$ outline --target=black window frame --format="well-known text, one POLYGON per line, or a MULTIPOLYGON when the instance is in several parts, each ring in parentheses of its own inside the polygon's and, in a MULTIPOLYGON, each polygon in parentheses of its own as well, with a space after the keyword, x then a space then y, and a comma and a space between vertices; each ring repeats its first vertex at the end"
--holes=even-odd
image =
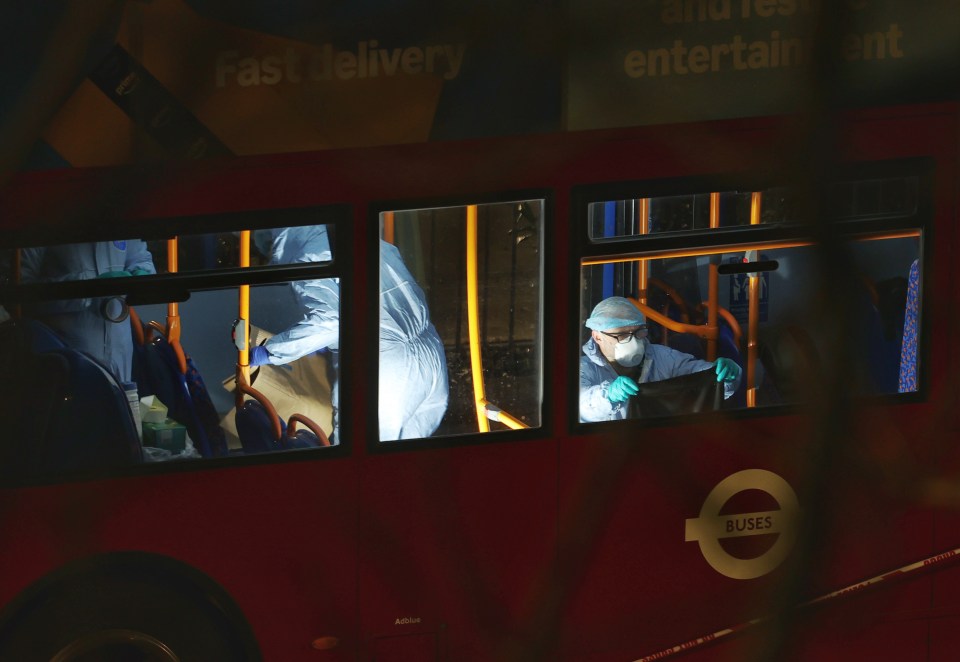
MULTIPOLYGON (((165 304, 196 291, 234 289, 242 285, 254 286, 333 277, 339 278, 341 301, 350 300, 353 293, 353 257, 349 248, 353 221, 353 208, 346 203, 294 207, 248 209, 236 211, 136 218, 68 228, 53 241, 49 230, 33 231, 28 228, 7 234, 0 242, 0 250, 139 238, 148 241, 169 239, 178 236, 211 234, 282 227, 326 225, 332 229, 332 262, 184 272, 136 277, 22 284, 10 283, 0 286, 0 301, 11 304, 86 297, 126 296, 131 305, 165 304)), ((351 455, 353 430, 350 403, 341 399, 341 428, 336 446, 312 449, 295 449, 255 454, 165 462, 145 462, 120 468, 60 473, 27 477, 10 476, 0 477, 0 488, 62 484, 121 477, 210 470, 254 465, 342 458, 351 455)), ((347 362, 353 351, 349 334, 341 334, 340 353, 347 362)), ((352 387, 349 370, 341 370, 340 388, 345 391, 352 387)), ((223 332, 227 342, 231 320, 224 320, 223 332)))
MULTIPOLYGON (((654 259, 661 253, 685 249, 714 248, 735 250, 739 245, 817 239, 819 235, 831 240, 854 239, 858 236, 915 228, 920 230, 918 251, 921 271, 921 302, 934 274, 935 211, 934 206, 934 159, 926 157, 859 162, 839 166, 818 189, 821 203, 825 200, 826 187, 838 183, 902 177, 917 177, 917 205, 912 213, 863 220, 844 218, 817 223, 762 224, 758 225, 658 233, 634 238, 590 238, 589 207, 593 203, 665 196, 700 194, 713 191, 761 191, 786 185, 784 181, 756 174, 732 175, 728 173, 669 178, 597 183, 574 186, 571 191, 571 227, 574 234, 569 285, 574 300, 570 310, 580 312, 580 285, 584 259, 648 256, 654 259)), ((692 420, 680 416, 593 422, 581 422, 579 412, 579 364, 583 323, 578 314, 568 324, 570 343, 566 353, 577 374, 569 381, 568 399, 571 405, 567 421, 570 433, 577 436, 617 433, 620 438, 631 438, 630 432, 655 427, 695 425, 707 417, 699 415, 692 420)), ((921 305, 918 357, 920 367, 917 391, 857 396, 859 401, 906 404, 927 401, 930 392, 931 314, 930 305, 921 305)), ((779 416, 798 413, 804 405, 798 403, 725 410, 722 416, 733 419, 779 416)))
MULTIPOLYGON (((540 426, 518 430, 497 430, 484 433, 480 431, 415 439, 379 441, 378 416, 369 417, 365 451, 374 455, 509 442, 520 442, 553 437, 553 416, 550 410, 555 388, 552 374, 557 368, 549 365, 548 357, 555 354, 555 338, 545 332, 545 324, 551 317, 555 308, 554 276, 551 268, 554 252, 554 239, 550 230, 555 211, 555 192, 549 188, 526 188, 422 198, 377 200, 368 205, 367 226, 370 230, 366 246, 368 255, 379 255, 380 217, 383 212, 397 212, 538 200, 543 200, 542 236, 540 265, 541 277, 541 382, 540 426)), ((377 304, 376 308, 368 308, 367 318, 370 322, 370 338, 379 340, 379 260, 368 260, 366 279, 366 299, 377 304)), ((364 381, 369 385, 366 402, 371 411, 378 413, 379 361, 369 361, 364 381)))

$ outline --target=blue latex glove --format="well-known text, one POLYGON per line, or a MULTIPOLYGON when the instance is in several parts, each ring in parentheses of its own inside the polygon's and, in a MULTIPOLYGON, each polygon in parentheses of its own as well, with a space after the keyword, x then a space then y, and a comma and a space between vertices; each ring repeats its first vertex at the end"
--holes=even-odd
POLYGON ((249 357, 249 365, 254 366, 258 366, 269 363, 270 352, 263 346, 255 346, 251 349, 249 357))
POLYGON ((719 358, 715 364, 716 368, 717 382, 732 382, 737 379, 741 372, 739 365, 731 359, 725 358, 719 358))
POLYGON ((149 275, 152 273, 142 268, 138 267, 133 269, 130 273, 130 275, 135 276, 149 275))
POLYGON ((627 400, 639 391, 639 387, 635 381, 625 376, 618 376, 610 385, 607 390, 607 399, 613 403, 619 403, 627 400))
POLYGON ((126 277, 132 275, 127 271, 110 271, 98 275, 98 278, 109 278, 126 277))

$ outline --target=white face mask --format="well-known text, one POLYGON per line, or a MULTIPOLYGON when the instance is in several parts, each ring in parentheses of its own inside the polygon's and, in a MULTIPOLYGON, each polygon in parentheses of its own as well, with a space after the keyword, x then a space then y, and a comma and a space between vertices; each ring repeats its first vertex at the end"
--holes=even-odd
POLYGON ((616 343, 614 351, 614 358, 621 366, 628 367, 633 367, 639 365, 643 360, 645 351, 646 339, 641 340, 634 337, 626 343, 616 343))

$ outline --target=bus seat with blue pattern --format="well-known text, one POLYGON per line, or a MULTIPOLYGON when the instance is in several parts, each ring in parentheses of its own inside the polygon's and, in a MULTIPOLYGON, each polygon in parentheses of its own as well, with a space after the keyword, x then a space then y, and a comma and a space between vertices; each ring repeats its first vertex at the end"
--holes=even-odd
POLYGON ((6 403, 21 421, 13 423, 15 433, 11 435, 17 445, 12 451, 13 471, 21 475, 34 476, 117 468, 143 462, 142 450, 125 392, 112 374, 89 355, 68 347, 54 331, 34 320, 11 324, 5 334, 13 340, 8 346, 14 354, 8 364, 13 370, 7 375, 11 393, 4 393, 6 403))
POLYGON ((250 395, 253 399, 247 399, 236 409, 235 418, 237 432, 244 454, 256 454, 282 450, 286 431, 286 426, 266 397, 251 387, 244 385, 239 389, 246 395, 250 395))
POLYGON ((235 419, 237 431, 243 451, 247 454, 255 454, 282 450, 312 448, 331 445, 327 436, 317 424, 307 417, 299 414, 290 415, 289 424, 281 418, 263 394, 249 386, 244 386, 240 389, 243 394, 251 396, 252 399, 245 399, 241 406, 237 408, 235 419), (303 424, 304 428, 297 428, 298 423, 303 424))
POLYGON ((919 261, 915 259, 910 268, 907 289, 904 305, 904 320, 902 334, 902 340, 898 380, 898 392, 913 392, 918 390, 917 371, 917 359, 919 322, 919 298, 920 276, 919 261))
POLYGON ((147 327, 141 326, 141 333, 137 333, 136 326, 141 322, 131 314, 131 322, 134 326, 134 365, 133 374, 141 396, 154 395, 167 407, 170 418, 185 426, 190 439, 195 442, 198 452, 204 457, 227 456, 226 436, 219 425, 219 417, 199 372, 189 355, 185 357, 187 370, 183 372, 176 352, 162 334, 150 335, 147 327))

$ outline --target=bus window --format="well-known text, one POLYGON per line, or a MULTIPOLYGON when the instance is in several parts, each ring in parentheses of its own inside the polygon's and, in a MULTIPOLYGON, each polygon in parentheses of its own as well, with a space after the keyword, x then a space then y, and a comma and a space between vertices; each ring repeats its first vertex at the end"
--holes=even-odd
MULTIPOLYGON (((240 267, 240 244, 239 231, 214 233, 181 235, 176 243, 176 270, 180 273, 221 270, 240 267)), ((321 253, 300 252, 287 258, 280 254, 283 245, 274 243, 274 236, 279 229, 266 228, 251 231, 248 268, 263 267, 292 262, 301 263, 330 264, 333 258, 331 250, 326 249, 321 253)), ((157 268, 157 274, 169 273, 170 255, 170 242, 166 240, 152 240, 147 242, 157 268)), ((326 233, 332 234, 333 226, 324 225, 326 233)))
POLYGON ((854 181, 838 183, 828 187, 827 203, 834 218, 846 220, 855 219, 886 218, 911 215, 916 212, 918 205, 918 177, 896 177, 854 181))
POLYGON ((797 221, 797 205, 794 193, 786 188, 774 188, 763 192, 765 205, 757 221, 751 221, 751 206, 752 192, 730 191, 724 192, 664 196, 595 202, 588 205, 588 231, 590 239, 597 242, 664 233, 748 226, 752 223, 773 224, 793 223, 797 221))
MULTIPOLYGON (((900 227, 886 222, 872 231, 860 223, 843 245, 842 265, 854 286, 832 291, 849 320, 823 319, 819 298, 822 294, 820 247, 797 232, 787 239, 748 241, 760 227, 746 228, 738 236, 725 235, 724 241, 735 242, 736 250, 717 245, 707 229, 685 244, 650 244, 647 253, 638 241, 636 253, 582 259, 581 290, 580 420, 586 422, 683 414, 710 409, 730 409, 799 403, 808 399, 827 354, 826 344, 842 323, 853 332, 847 338, 848 355, 843 357, 847 387, 851 395, 875 395, 917 391, 921 229, 906 219, 900 227)), ((868 220, 901 216, 911 219, 917 207, 916 177, 849 183, 829 191, 842 217, 868 220)), ((756 194, 751 202, 755 216, 766 194, 756 194)))
MULTIPOLYGON (((631 238, 644 235, 761 225, 795 224, 801 220, 798 192, 787 187, 776 187, 760 191, 764 204, 758 209, 752 205, 754 191, 734 191, 647 197, 593 202, 588 205, 588 237, 595 242, 631 238)), ((914 177, 891 177, 838 183, 827 188, 827 201, 832 217, 840 220, 885 218, 911 215, 917 211, 918 179, 914 177)))
POLYGON ((113 469, 145 463, 231 457, 287 450, 318 448, 336 444, 337 351, 339 335, 339 277, 332 267, 331 225, 314 225, 219 233, 158 241, 134 239, 23 247, 13 251, 1 300, 9 318, 0 327, 7 379, 0 415, 12 439, 34 437, 37 443, 2 445, 3 474, 20 479, 113 469), (181 263, 201 264, 191 248, 207 246, 209 238, 231 242, 237 255, 207 264, 203 275, 180 270, 181 263))
POLYGON ((381 257, 380 404, 380 441, 432 436, 445 436, 540 426, 542 378, 542 245, 543 199, 424 209, 389 210, 381 213, 381 257))
MULTIPOLYGON (((238 288, 221 289, 192 291, 188 300, 179 304, 181 333, 180 343, 204 381, 210 399, 215 408, 218 431, 213 434, 223 437, 227 455, 244 455, 309 447, 287 440, 287 429, 294 413, 316 424, 332 444, 338 438, 334 433, 334 390, 338 382, 338 363, 333 355, 335 348, 322 347, 284 363, 251 365, 249 383, 256 393, 241 393, 240 416, 238 416, 237 370, 238 348, 227 340, 237 315, 238 288), (278 442, 272 426, 279 423, 284 436, 278 442)), ((282 335, 289 335, 305 317, 298 292, 328 278, 249 286, 249 348, 287 346, 282 335)), ((143 371, 137 375, 137 384, 146 392, 163 396, 164 380, 171 378, 169 372, 160 370, 149 353, 152 349, 149 337, 145 346, 135 346, 135 351, 143 353, 143 371)), ((152 322, 167 320, 168 307, 164 303, 136 307, 137 315, 148 329, 152 322)), ((309 425, 295 423, 294 436, 298 429, 310 431, 309 425)), ((223 455, 211 448, 212 456, 223 455)), ((339 318, 337 308, 330 313, 339 318)), ((282 350, 273 349, 277 356, 282 350)))

